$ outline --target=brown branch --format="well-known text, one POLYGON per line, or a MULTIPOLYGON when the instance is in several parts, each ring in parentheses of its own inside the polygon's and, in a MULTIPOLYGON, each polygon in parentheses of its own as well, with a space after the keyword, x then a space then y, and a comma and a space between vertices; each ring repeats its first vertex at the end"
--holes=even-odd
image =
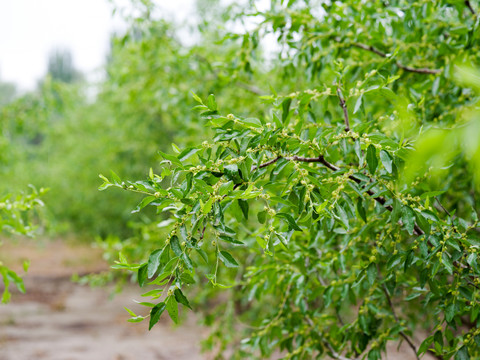
POLYGON ((252 166, 251 171, 252 172, 258 169, 266 167, 276 162, 282 158, 281 156, 277 156, 277 157, 271 160, 261 164, 258 166, 252 166))
MULTIPOLYGON (((386 297, 389 306, 392 312, 394 318, 397 323, 400 323, 399 319, 396 314, 393 304, 387 289, 386 288, 385 284, 381 284, 386 297)), ((418 356, 416 347, 410 338, 402 331, 398 332, 405 340, 413 351, 417 359, 418 360, 420 360, 419 356, 418 356)))
MULTIPOLYGON (((441 72, 441 69, 418 68, 413 67, 405 65, 398 61, 395 61, 396 65, 400 68, 406 71, 410 72, 426 74, 437 74, 441 72)), ((388 55, 372 46, 361 43, 351 43, 352 46, 368 51, 373 53, 384 58, 388 58, 388 55)), ((335 37, 335 41, 342 42, 341 38, 335 37)))
POLYGON ((341 108, 342 107, 344 115, 345 123, 345 130, 346 132, 350 131, 350 124, 349 120, 348 111, 344 98, 342 96, 340 88, 340 83, 337 87, 337 93, 339 100, 341 108))
POLYGON ((474 10, 472 5, 470 1, 469 0, 465 0, 464 2, 465 4, 473 15, 477 15, 476 14, 475 10, 474 10))

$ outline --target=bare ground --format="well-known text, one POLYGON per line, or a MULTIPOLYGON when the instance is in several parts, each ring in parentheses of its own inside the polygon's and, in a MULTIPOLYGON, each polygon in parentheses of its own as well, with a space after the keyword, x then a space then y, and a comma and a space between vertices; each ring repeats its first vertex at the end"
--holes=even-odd
MULTIPOLYGON (((139 299, 138 287, 128 287, 121 293, 111 299, 112 289, 95 289, 70 282, 73 273, 82 274, 104 270, 108 267, 101 258, 101 254, 87 245, 79 245, 74 242, 54 241, 38 246, 31 243, 22 242, 12 245, 5 245, 0 248, 0 260, 12 266, 20 264, 24 258, 31 259, 31 267, 25 278, 27 294, 15 293, 9 305, 0 305, 0 360, 32 360, 37 359, 60 360, 128 360, 132 359, 153 360, 185 360, 210 359, 207 355, 201 354, 199 343, 208 331, 197 325, 194 315, 190 313, 186 321, 176 328, 165 315, 151 331, 147 330, 148 323, 127 323, 129 316, 122 307, 127 306, 136 311, 145 313, 145 308, 134 303, 132 299, 139 299)), ((417 358, 404 342, 398 351, 394 343, 388 350, 388 360, 413 360, 417 358)))
POLYGON ((131 299, 139 299, 137 286, 128 287, 121 293, 111 299, 112 289, 95 289, 70 282, 70 278, 73 273, 86 273, 107 268, 99 254, 87 246, 75 245, 57 241, 38 247, 23 243, 12 246, 5 246, 1 248, 3 260, 8 263, 20 263, 23 257, 31 258, 31 267, 24 279, 27 290, 26 295, 15 293, 10 304, 0 306, 0 360, 31 360, 35 359, 68 360, 86 359, 95 360, 118 360, 141 359, 147 360, 176 359, 206 359, 200 353, 199 341, 206 332, 196 325, 193 315, 180 327, 174 328, 168 317, 162 317, 161 322, 150 331, 147 330, 148 323, 128 323, 129 314, 122 307, 127 306, 133 310, 145 313, 145 307, 137 306, 131 299))

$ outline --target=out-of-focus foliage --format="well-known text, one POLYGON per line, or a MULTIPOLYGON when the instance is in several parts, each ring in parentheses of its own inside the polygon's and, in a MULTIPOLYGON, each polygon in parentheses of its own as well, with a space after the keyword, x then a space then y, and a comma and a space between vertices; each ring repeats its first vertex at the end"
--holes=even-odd
MULTIPOLYGON (((32 237, 35 233, 36 227, 33 222, 35 217, 36 209, 43 206, 43 202, 38 198, 46 192, 45 188, 38 191, 32 187, 29 194, 22 194, 14 196, 10 195, 4 195, 0 200, 0 228, 3 234, 9 234, 24 235, 32 237)), ((14 284, 20 292, 25 293, 25 288, 23 279, 14 271, 0 261, 0 274, 2 278, 3 286, 1 301, 3 303, 9 302, 11 295, 9 288, 10 284, 14 284)), ((29 263, 26 261, 23 265, 23 270, 27 272, 29 263)))
MULTIPOLYGON (((468 1, 272 1, 268 9, 260 13, 252 2, 243 19, 254 19, 259 25, 245 34, 230 34, 227 39, 242 39, 242 48, 234 62, 226 61, 223 68, 231 66, 257 86, 283 83, 281 90, 257 99, 261 114, 244 110, 255 106, 247 102, 240 111, 230 107, 239 97, 207 96, 202 89, 195 108, 214 134, 185 147, 162 153, 162 167, 150 171, 146 180, 124 181, 114 174, 103 178, 102 190, 112 186, 146 195, 134 211, 144 208, 157 210, 159 229, 152 222, 128 242, 114 267, 133 271, 148 300, 142 303, 151 309, 148 317, 131 313, 133 323, 147 318, 151 329, 165 310, 175 322, 179 320, 178 303, 185 308, 196 308, 202 298, 207 304, 205 322, 215 327, 206 345, 210 349, 234 349, 233 358, 265 358, 278 351, 288 359, 334 358, 349 359, 379 359, 386 351, 388 341, 405 341, 418 357, 428 353, 439 359, 474 359, 480 357, 480 272, 477 261, 480 242, 477 211, 479 206, 476 157, 480 134, 472 110, 479 107, 475 84, 456 81, 457 66, 480 66, 478 9, 468 1), (268 36, 276 38, 278 57, 262 75, 254 71, 263 60, 259 47, 268 36), (230 287, 217 307, 212 304, 218 291, 230 287), (142 256, 143 237, 147 238, 142 256)), ((240 89, 238 82, 229 85, 240 89)))
POLYGON ((81 75, 74 67, 72 54, 69 50, 60 48, 52 51, 49 56, 48 61, 47 74, 55 81, 67 83, 72 83, 81 79, 81 75))
MULTIPOLYGON (((145 176, 145 166, 158 167, 158 148, 169 152, 172 141, 182 147, 191 143, 207 130, 192 114, 191 108, 195 105, 191 95, 192 89, 204 95, 213 92, 230 99, 230 107, 244 113, 261 114, 262 110, 253 101, 260 90, 243 78, 240 91, 234 86, 240 76, 230 78, 227 74, 233 66, 224 70, 224 66, 241 48, 240 43, 233 41, 228 45, 213 45, 205 43, 201 33, 195 45, 183 46, 177 38, 172 26, 163 20, 133 19, 129 30, 124 35, 114 37, 105 80, 94 88, 82 82, 69 83, 63 73, 74 73, 71 59, 67 55, 56 56, 50 61, 49 74, 41 83, 38 91, 22 96, 0 109, 5 135, 2 156, 8 164, 0 170, 5 181, 1 185, 6 189, 23 189, 26 185, 47 186, 53 190, 46 196, 51 222, 56 230, 70 230, 80 233, 107 235, 112 234, 132 234, 130 210, 138 200, 124 194, 110 194, 101 197, 95 191, 98 186, 98 174, 107 172, 112 169, 124 177, 137 178, 145 176), (88 98, 92 92, 97 92, 93 99, 88 98)), ((142 213, 132 220, 149 222, 142 213)))

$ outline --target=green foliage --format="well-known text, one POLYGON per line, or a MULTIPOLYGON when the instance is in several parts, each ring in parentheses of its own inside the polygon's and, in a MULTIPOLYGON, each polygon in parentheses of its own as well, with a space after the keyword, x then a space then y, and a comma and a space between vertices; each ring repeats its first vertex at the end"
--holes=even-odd
MULTIPOLYGON (((177 154, 161 153, 161 166, 143 181, 123 181, 114 174, 104 179, 100 189, 115 187, 146 195, 135 210, 155 209, 162 227, 144 248, 120 255, 115 268, 131 270, 152 301, 141 303, 150 308, 149 328, 154 326, 166 309, 173 321, 178 322, 178 305, 195 309, 202 298, 211 299, 223 288, 233 288, 216 310, 206 309, 205 322, 215 327, 207 346, 223 351, 229 346, 236 348, 234 358, 268 357, 279 350, 286 359, 335 358, 380 358, 389 341, 408 341, 417 355, 432 354, 438 358, 472 359, 480 357, 479 297, 480 273, 477 262, 479 244, 477 158, 470 149, 478 149, 479 137, 476 122, 459 115, 479 105, 474 85, 457 82, 455 64, 479 66, 479 20, 469 2, 424 1, 410 3, 402 0, 385 2, 333 2, 273 1, 267 11, 247 10, 245 14, 261 20, 248 35, 229 35, 229 39, 243 37, 240 67, 255 79, 254 63, 262 60, 256 50, 269 33, 274 35, 280 45, 279 60, 271 63, 272 82, 284 82, 284 95, 261 96, 266 112, 230 111, 230 107, 239 97, 192 96, 199 103, 195 108, 212 132, 209 140, 177 150, 177 154), (201 289, 194 301, 191 284, 201 289), (296 85, 288 80, 289 76, 301 79, 296 85), (411 339, 423 337, 421 345, 411 339), (468 144, 456 144, 466 137, 468 144), (441 166, 441 173, 432 172, 441 166)), ((134 323, 145 318, 131 313, 134 323)))
MULTIPOLYGON (((43 202, 38 198, 45 194, 46 190, 42 189, 38 191, 32 187, 30 194, 23 194, 15 196, 8 195, 4 196, 0 199, 0 228, 3 233, 31 236, 34 235, 36 228, 33 222, 33 217, 36 208, 43 206, 43 202)), ((25 293, 25 288, 23 279, 14 271, 0 261, 0 273, 3 283, 3 290, 1 298, 1 303, 8 303, 10 299, 11 295, 9 288, 13 283, 21 293, 25 293)), ((28 270, 29 261, 24 261, 23 266, 24 273, 28 270)))

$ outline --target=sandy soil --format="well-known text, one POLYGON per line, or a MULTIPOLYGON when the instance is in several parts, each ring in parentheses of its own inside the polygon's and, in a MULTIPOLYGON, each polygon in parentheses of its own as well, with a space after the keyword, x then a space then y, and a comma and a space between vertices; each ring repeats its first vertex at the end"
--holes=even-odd
POLYGON ((96 289, 72 283, 69 279, 73 273, 85 273, 106 268, 99 254, 87 246, 70 245, 58 241, 40 247, 23 244, 1 247, 3 258, 9 263, 18 263, 25 256, 31 258, 31 267, 25 278, 27 291, 25 295, 15 293, 10 304, 0 306, 0 360, 31 360, 36 359, 67 360, 88 359, 92 360, 167 359, 206 359, 200 353, 199 342, 205 332, 196 325, 193 315, 180 327, 174 328, 168 317, 162 317, 161 321, 149 333, 146 322, 132 324, 125 321, 130 317, 122 307, 127 306, 133 310, 145 313, 145 307, 135 305, 131 299, 139 299, 138 287, 132 286, 110 300, 111 289, 96 289))
MULTIPOLYGON (((174 327, 170 319, 165 315, 149 333, 146 322, 132 324, 125 321, 130 317, 122 307, 126 306, 138 313, 145 313, 145 308, 134 303, 131 299, 140 299, 137 286, 128 287, 120 294, 111 299, 111 289, 95 289, 70 282, 73 273, 82 274, 104 270, 108 267, 101 258, 101 254, 86 245, 80 245, 70 242, 55 241, 47 243, 40 247, 29 242, 22 242, 12 245, 5 245, 0 248, 0 259, 11 266, 20 264, 25 257, 31 259, 31 267, 25 278, 27 294, 14 293, 11 303, 7 305, 0 305, 0 360, 33 360, 37 359, 60 360, 128 360, 132 359, 153 360, 186 360, 209 359, 209 356, 200 353, 199 341, 209 332, 197 325, 193 313, 190 313, 186 321, 178 327, 174 327)), ((391 344, 388 353, 388 360, 414 360, 415 356, 409 347, 404 343, 397 352, 396 344, 391 344)), ((423 357, 428 360, 432 357, 423 357)))

